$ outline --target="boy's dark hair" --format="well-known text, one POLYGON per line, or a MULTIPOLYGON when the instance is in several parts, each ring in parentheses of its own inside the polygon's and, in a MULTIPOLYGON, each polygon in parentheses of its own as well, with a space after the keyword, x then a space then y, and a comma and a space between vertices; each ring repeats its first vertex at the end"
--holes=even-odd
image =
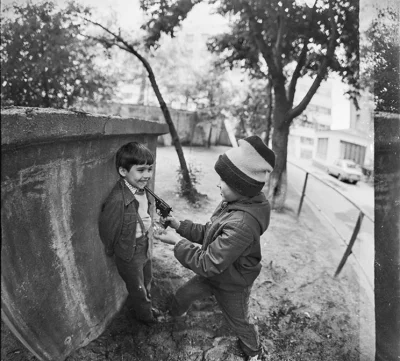
POLYGON ((142 164, 152 165, 154 162, 154 156, 148 148, 142 144, 137 142, 130 142, 120 147, 116 154, 116 170, 119 175, 119 167, 123 167, 125 169, 129 172, 133 165, 144 165, 142 164))

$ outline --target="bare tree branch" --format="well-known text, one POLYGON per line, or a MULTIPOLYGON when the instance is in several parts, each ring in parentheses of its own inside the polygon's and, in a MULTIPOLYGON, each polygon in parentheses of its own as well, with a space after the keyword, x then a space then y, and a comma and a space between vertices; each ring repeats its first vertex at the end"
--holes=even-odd
POLYGON ((307 106, 316 92, 326 75, 329 64, 333 59, 336 46, 336 42, 338 35, 337 30, 337 26, 334 18, 334 14, 332 6, 332 0, 329 0, 330 23, 331 27, 331 34, 326 53, 316 76, 310 88, 300 103, 294 108, 290 110, 287 119, 289 121, 294 118, 301 114, 307 106))
POLYGON ((273 84, 276 95, 286 99, 285 82, 285 77, 282 71, 277 67, 270 47, 268 47, 262 35, 262 31, 249 4, 245 0, 241 2, 249 19, 249 23, 250 27, 253 31, 256 43, 267 64, 269 71, 273 80, 273 84))
MULTIPOLYGON (((284 25, 284 16, 282 16, 282 14, 279 14, 277 19, 278 23, 278 27, 277 40, 276 38, 274 57, 275 64, 279 72, 282 72, 283 67, 282 66, 282 44, 284 25)), ((283 6, 281 9, 281 13, 283 12, 283 6)))
POLYGON ((88 18, 82 18, 86 21, 102 29, 114 38, 110 40, 105 38, 97 38, 99 42, 108 46, 116 46, 123 50, 132 54, 141 61, 147 72, 149 80, 158 101, 166 122, 169 128, 173 143, 175 147, 181 167, 184 184, 181 186, 183 195, 187 197, 191 202, 195 202, 198 196, 198 192, 194 187, 192 182, 180 142, 179 137, 173 122, 167 105, 160 91, 153 71, 149 63, 135 48, 135 44, 131 44, 122 38, 120 29, 118 34, 115 33, 101 24, 88 18))
MULTIPOLYGON (((291 105, 293 105, 294 97, 298 79, 299 79, 300 75, 300 73, 305 64, 307 57, 308 49, 307 47, 309 43, 310 36, 308 36, 308 37, 304 39, 303 47, 301 52, 295 69, 292 75, 292 76, 288 89, 288 98, 291 105)), ((316 5, 318 0, 315 0, 315 2, 312 9, 311 10, 311 15, 309 28, 311 29, 314 21, 314 17, 316 9, 316 5)))

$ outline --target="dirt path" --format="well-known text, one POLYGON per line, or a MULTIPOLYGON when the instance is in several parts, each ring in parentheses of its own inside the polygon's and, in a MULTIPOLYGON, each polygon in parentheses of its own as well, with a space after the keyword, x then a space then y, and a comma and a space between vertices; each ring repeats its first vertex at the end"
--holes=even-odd
MULTIPOLYGON (((303 208, 301 219, 296 219, 295 210, 298 204, 298 196, 289 192, 286 210, 281 213, 273 212, 270 227, 261 239, 263 258, 263 269, 254 286, 251 298, 251 308, 265 346, 269 351, 267 360, 274 361, 282 360, 327 361, 373 360, 374 349, 372 312, 350 262, 346 265, 338 278, 332 277, 344 251, 327 227, 320 221, 308 207, 303 208)), ((150 327, 138 323, 129 316, 127 304, 99 338, 70 356, 67 361, 90 360, 114 360, 227 361, 244 360, 236 344, 236 339, 226 327, 221 312, 212 298, 192 306, 187 317, 176 322, 160 324, 150 327)), ((177 195, 177 157, 173 147, 158 148, 155 192, 172 206, 177 218, 189 218, 198 222, 206 222, 220 199, 217 187, 218 178, 213 169, 216 159, 227 147, 184 149, 187 161, 197 176, 197 189, 208 197, 195 207, 189 205, 177 195)), ((176 288, 192 276, 192 272, 183 268, 173 256, 172 247, 156 242, 154 246, 154 278, 153 295, 156 305, 162 309, 166 309, 169 297, 176 288)), ((26 360, 35 359, 20 345, 20 352, 4 359, 2 349, 2 360, 26 360)), ((8 336, 8 341, 13 338, 2 329, 2 338, 8 336)), ((19 344, 14 340, 13 347, 19 344)))

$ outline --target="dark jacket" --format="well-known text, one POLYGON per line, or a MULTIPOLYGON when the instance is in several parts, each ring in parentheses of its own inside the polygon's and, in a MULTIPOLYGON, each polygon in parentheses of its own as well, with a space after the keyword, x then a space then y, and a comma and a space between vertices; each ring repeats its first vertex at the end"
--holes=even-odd
POLYGON ((102 205, 98 224, 100 237, 105 247, 105 251, 108 256, 116 255, 126 261, 130 261, 132 259, 136 245, 136 232, 138 212, 139 203, 133 194, 126 185, 123 179, 120 179, 113 188, 108 196, 102 205))
POLYGON ((188 220, 183 221, 177 231, 184 238, 176 244, 174 250, 175 256, 183 266, 192 270, 198 275, 208 278, 211 283, 220 288, 230 290, 251 286, 261 271, 261 257, 260 237, 268 228, 270 217, 270 205, 264 194, 260 193, 256 196, 245 201, 239 201, 231 203, 221 202, 211 217, 211 221, 204 225, 194 223, 188 220), (202 244, 202 247, 195 246, 192 242, 202 244))

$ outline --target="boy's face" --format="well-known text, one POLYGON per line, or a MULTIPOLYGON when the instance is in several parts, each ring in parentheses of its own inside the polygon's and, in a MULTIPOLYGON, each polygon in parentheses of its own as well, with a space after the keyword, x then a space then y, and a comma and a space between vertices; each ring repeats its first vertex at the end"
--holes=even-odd
POLYGON ((217 186, 219 189, 220 187, 220 193, 223 201, 230 202, 236 201, 237 200, 243 198, 243 196, 242 196, 231 188, 221 179, 220 180, 217 186))
POLYGON ((153 165, 149 165, 145 164, 146 165, 133 165, 129 171, 129 173, 124 167, 119 167, 119 171, 120 175, 124 178, 134 187, 139 189, 143 189, 151 178, 153 173, 153 165))

